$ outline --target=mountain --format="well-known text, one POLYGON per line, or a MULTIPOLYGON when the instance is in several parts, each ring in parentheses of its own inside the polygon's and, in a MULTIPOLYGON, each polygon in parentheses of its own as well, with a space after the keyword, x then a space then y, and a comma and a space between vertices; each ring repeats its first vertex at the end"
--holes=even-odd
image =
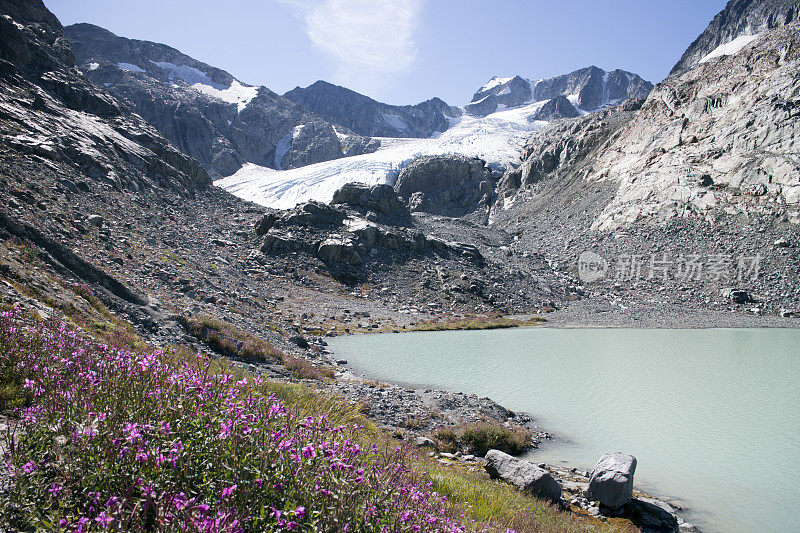
MULTIPOLYGON (((93 85, 75 66, 73 53, 66 41, 60 22, 39 2, 14 2, 3 0, 1 6, 6 17, 0 18, 0 32, 3 36, 0 52, 0 90, 3 96, 0 102, 0 138, 3 146, 65 173, 76 172, 90 179, 91 185, 81 180, 81 187, 92 188, 98 183, 113 188, 135 190, 167 188, 187 197, 210 184, 210 178, 197 162, 178 151, 150 125, 105 91, 93 85)), ((80 185, 64 177, 61 186, 73 190, 80 185)))
POLYGON ((317 114, 333 124, 347 128, 358 134, 373 137, 391 137, 414 138, 430 137, 433 133, 445 131, 450 125, 449 119, 459 116, 460 111, 436 97, 415 105, 396 106, 379 102, 356 92, 324 81, 318 81, 305 88, 297 87, 287 92, 282 96, 317 114))
POLYGON ((595 66, 591 66, 565 75, 534 81, 517 76, 508 78, 494 77, 474 94, 472 100, 465 108, 467 112, 475 116, 484 116, 504 108, 517 107, 526 103, 544 101, 563 96, 569 98, 577 110, 590 112, 609 105, 617 104, 629 98, 645 98, 652 89, 653 85, 635 74, 617 69, 607 72, 595 66))
POLYGON ((759 34, 800 20, 800 3, 796 0, 730 0, 724 9, 714 17, 705 31, 692 43, 672 70, 670 75, 680 75, 708 59, 734 53, 750 42, 759 34))
POLYGON ((355 135, 343 128, 335 128, 321 118, 264 87, 249 86, 236 79, 229 73, 196 60, 171 47, 162 44, 119 37, 105 29, 89 24, 75 24, 64 29, 75 54, 77 64, 90 80, 118 98, 153 125, 185 153, 201 162, 206 169, 215 176, 230 175, 249 162, 272 168, 290 168, 370 151, 377 148, 378 142, 355 135))
MULTIPOLYGON (((589 251, 608 267, 607 276, 592 286, 597 291, 609 290, 609 298, 625 306, 647 295, 648 301, 693 305, 698 301, 715 308, 746 309, 753 313, 790 314, 800 306, 800 264, 792 256, 800 240, 800 99, 800 22, 761 32, 748 43, 702 62, 682 74, 674 74, 655 87, 646 100, 633 100, 591 115, 554 122, 532 135, 524 150, 521 166, 507 171, 499 183, 491 221, 519 237, 516 252, 543 253, 567 271, 575 274, 579 255, 589 251)), ((741 29, 752 23, 751 12, 733 13, 731 5, 713 20, 741 29)), ((784 17, 781 9, 762 13, 768 21, 784 17)), ((698 51, 697 40, 683 57, 695 57, 709 48, 698 51)))

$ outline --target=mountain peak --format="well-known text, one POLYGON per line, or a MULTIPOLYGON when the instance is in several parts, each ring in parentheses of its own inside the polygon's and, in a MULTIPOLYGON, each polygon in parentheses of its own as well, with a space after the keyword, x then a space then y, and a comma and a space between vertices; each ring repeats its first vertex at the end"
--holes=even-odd
POLYGON ((800 20, 800 0, 730 0, 724 9, 714 17, 704 32, 690 45, 670 72, 670 76, 680 75, 702 63, 704 58, 715 57, 736 53, 747 41, 740 38, 753 36, 800 20))

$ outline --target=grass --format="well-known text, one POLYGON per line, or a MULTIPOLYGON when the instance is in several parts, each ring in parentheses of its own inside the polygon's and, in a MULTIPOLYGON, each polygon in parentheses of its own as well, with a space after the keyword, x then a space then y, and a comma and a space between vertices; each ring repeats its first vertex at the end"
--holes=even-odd
POLYGON ((332 369, 324 367, 316 367, 303 358, 288 354, 276 348, 270 343, 252 334, 242 331, 229 323, 202 315, 190 317, 181 317, 181 322, 185 329, 215 352, 232 359, 253 363, 278 362, 292 372, 294 376, 300 379, 310 379, 323 380, 332 378, 335 374, 332 369))
POLYGON ((550 503, 532 498, 504 483, 493 481, 484 476, 480 476, 455 466, 446 466, 439 464, 425 465, 435 491, 446 495, 453 502, 466 508, 468 514, 475 522, 473 526, 474 530, 483 531, 487 530, 504 532, 510 530, 520 533, 571 533, 590 530, 600 532, 612 530, 599 521, 580 518, 561 511, 550 503))
POLYGON ((418 323, 408 328, 409 331, 440 331, 463 330, 475 330, 504 329, 535 325, 538 325, 546 321, 543 317, 534 317, 528 320, 521 320, 504 317, 470 317, 461 319, 435 319, 428 321, 418 323))
POLYGON ((496 449, 514 455, 522 453, 531 447, 532 441, 530 433, 523 427, 512 424, 507 425, 489 419, 457 427, 449 426, 440 427, 434 432, 433 437, 443 451, 456 451, 464 447, 472 454, 483 457, 491 449, 496 449))

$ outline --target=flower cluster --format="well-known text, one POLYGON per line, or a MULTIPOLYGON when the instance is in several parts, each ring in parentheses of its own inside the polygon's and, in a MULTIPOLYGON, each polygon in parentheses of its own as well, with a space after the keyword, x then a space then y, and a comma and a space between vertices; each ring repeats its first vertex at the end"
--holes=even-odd
POLYGON ((0 315, 0 348, 31 401, 18 410, 20 426, 4 437, 5 465, 13 482, 2 503, 8 509, 3 526, 13 529, 109 530, 254 531, 464 531, 452 506, 424 477, 411 472, 405 449, 371 443, 361 425, 332 423, 329 416, 309 416, 300 409, 280 402, 258 377, 238 379, 229 374, 213 374, 204 359, 182 360, 168 352, 132 350, 98 344, 82 332, 57 322, 26 322, 14 311, 0 315))

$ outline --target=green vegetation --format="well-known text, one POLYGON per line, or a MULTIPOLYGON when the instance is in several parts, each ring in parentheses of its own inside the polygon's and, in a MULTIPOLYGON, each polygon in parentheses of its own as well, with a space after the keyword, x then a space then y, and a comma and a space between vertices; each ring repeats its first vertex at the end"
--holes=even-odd
POLYGON ((205 344, 216 353, 235 360, 253 363, 276 362, 281 363, 299 379, 312 379, 321 380, 333 378, 334 374, 333 369, 322 367, 316 367, 304 359, 290 355, 276 348, 268 342, 261 338, 241 330, 229 323, 205 316, 195 316, 191 317, 181 317, 181 323, 191 334, 205 344))
POLYGON ((485 420, 458 427, 446 426, 437 429, 433 436, 442 450, 456 451, 463 446, 472 454, 483 456, 491 449, 496 449, 514 455, 520 454, 531 447, 532 441, 530 434, 525 428, 511 424, 507 425, 491 420, 485 420))
POLYGON ((503 329, 535 325, 539 325, 547 320, 540 317, 534 317, 528 320, 521 320, 504 317, 483 317, 477 316, 460 319, 436 319, 416 324, 407 329, 414 331, 438 331, 461 330, 474 330, 503 329))

